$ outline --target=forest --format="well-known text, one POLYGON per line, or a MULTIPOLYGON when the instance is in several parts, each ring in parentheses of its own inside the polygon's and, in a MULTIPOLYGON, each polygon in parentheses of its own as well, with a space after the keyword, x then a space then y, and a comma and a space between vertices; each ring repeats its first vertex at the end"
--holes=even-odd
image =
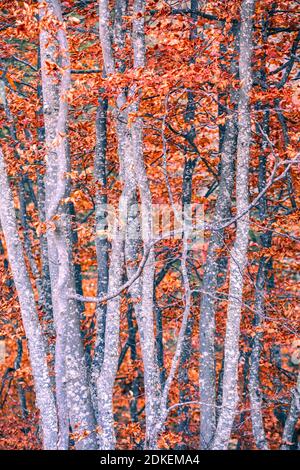
POLYGON ((299 103, 300 0, 0 0, 0 450, 273 450, 300 450, 299 210, 300 204, 299 103))

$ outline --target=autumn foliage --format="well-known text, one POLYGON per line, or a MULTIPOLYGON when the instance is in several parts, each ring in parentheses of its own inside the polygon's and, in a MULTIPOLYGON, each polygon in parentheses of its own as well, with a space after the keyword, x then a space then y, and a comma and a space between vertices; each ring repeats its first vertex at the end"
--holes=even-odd
MULTIPOLYGON (((239 145, 240 95, 245 77, 241 76, 239 35, 242 1, 94 1, 80 0, 14 1, 0 1, 0 142, 13 199, 18 229, 44 340, 52 393, 57 394, 57 331, 64 331, 69 318, 55 313, 53 272, 66 261, 51 248, 61 246, 62 240, 54 237, 63 231, 63 220, 67 220, 70 264, 74 276, 75 296, 94 297, 107 294, 108 285, 101 283, 105 271, 111 279, 120 269, 120 281, 110 292, 128 282, 147 254, 138 279, 111 299, 99 303, 66 299, 76 305, 87 382, 92 385, 95 372, 99 386, 101 364, 109 364, 108 354, 116 347, 118 354, 113 385, 113 426, 117 449, 140 449, 153 446, 155 438, 160 449, 199 449, 199 424, 204 411, 199 388, 199 363, 210 351, 204 350, 200 331, 208 301, 215 320, 213 360, 214 364, 216 421, 225 405, 222 401, 228 305, 232 300, 229 282, 233 248, 241 215, 237 211, 238 191, 237 149, 239 145), (113 232, 107 237, 99 226, 99 204, 106 204, 115 211, 110 222, 117 220, 119 204, 130 185, 130 156, 120 136, 130 134, 134 155, 140 129, 142 133, 142 160, 135 160, 136 168, 142 162, 145 172, 136 169, 134 199, 140 207, 154 207, 183 208, 186 204, 203 209, 205 224, 200 241, 187 247, 185 236, 158 236, 151 248, 146 235, 133 243, 114 245, 113 232), (159 386, 163 388, 175 363, 176 369, 166 398, 166 416, 160 409, 163 422, 154 438, 145 436, 149 397, 159 391, 145 390, 146 370, 157 367, 159 386), (59 193, 59 176, 49 193, 49 134, 58 156, 62 144, 66 165, 61 174, 65 182, 63 194, 49 219, 48 197, 59 193), (98 345, 101 313, 110 313, 121 322, 118 333, 104 331, 103 338, 120 339, 109 351, 98 345), (108 24, 114 69, 109 71, 104 54, 104 37, 99 36, 99 9, 108 3, 108 24), (64 112, 48 110, 45 76, 55 97, 50 106, 67 105, 65 126, 58 130, 64 112), (233 125, 228 176, 222 176, 230 121, 233 125), (150 275, 153 266, 153 306, 139 283, 146 285, 150 275), (155 352, 147 354, 147 327, 154 334, 155 352), (143 31, 145 42, 144 65, 140 65, 138 45, 143 31), (217 222, 215 218, 219 199, 229 202, 217 222), (209 262, 215 265, 215 282, 209 283, 207 275, 209 262), (174 361, 185 317, 186 321, 177 365, 174 361), (151 329, 141 309, 153 318, 151 329), (68 73, 71 83, 61 92, 68 73), (229 196, 221 196, 227 181, 229 196), (95 365, 95 355, 99 353, 100 362, 95 365), (213 225, 225 225, 217 232, 213 225), (211 238, 218 232, 216 244, 211 238)), ((249 227, 246 265, 242 277, 241 323, 238 338, 238 397, 228 449, 297 448, 299 425, 299 263, 298 259, 300 186, 299 133, 299 1, 257 0, 254 4, 253 26, 252 83, 249 95, 251 137, 249 169, 249 227), (261 412, 264 437, 261 445, 252 423, 261 412), (254 404, 251 386, 260 400, 254 404)), ((19 300, 1 221, 0 234, 0 449, 42 449, 43 445, 41 418, 35 396, 35 382, 19 300)), ((101 437, 104 429, 91 391, 95 424, 92 430, 74 422, 66 403, 68 449, 78 448, 91 433, 101 437)), ((69 294, 69 283, 61 288, 69 294)))

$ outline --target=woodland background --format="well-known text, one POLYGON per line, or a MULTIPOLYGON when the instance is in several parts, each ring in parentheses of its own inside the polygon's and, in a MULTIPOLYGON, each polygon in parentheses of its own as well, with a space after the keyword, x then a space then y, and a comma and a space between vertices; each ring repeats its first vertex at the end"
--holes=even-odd
POLYGON ((299 281, 299 80, 300 2, 296 0, 161 1, 143 0, 61 0, 21 1, 0 1, 0 431, 0 449, 144 449, 294 449, 298 447, 300 398, 299 281), (205 212, 204 242, 190 250, 188 236, 153 238, 152 208, 159 203, 181 210, 191 204, 201 204, 205 212), (107 237, 105 204, 115 207, 113 234, 107 237), (134 242, 127 234, 131 223, 140 235, 134 242), (126 206, 129 218, 118 225, 121 211, 126 206))

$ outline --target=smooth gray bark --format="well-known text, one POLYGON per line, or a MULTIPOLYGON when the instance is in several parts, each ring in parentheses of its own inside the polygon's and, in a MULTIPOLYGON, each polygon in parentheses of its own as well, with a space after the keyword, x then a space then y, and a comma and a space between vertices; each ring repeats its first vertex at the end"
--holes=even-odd
MULTIPOLYGON (((58 22, 56 34, 56 45, 53 40, 49 40, 49 35, 45 28, 41 29, 40 38, 43 102, 45 129, 45 141, 47 149, 45 182, 46 198, 46 221, 52 225, 47 232, 53 307, 56 330, 55 370, 56 382, 56 394, 59 423, 59 449, 68 449, 69 433, 69 421, 73 430, 80 434, 87 433, 86 437, 76 442, 76 449, 97 449, 96 426, 88 382, 87 370, 80 329, 80 314, 77 303, 68 297, 70 291, 75 292, 75 281, 72 257, 72 241, 69 211, 63 200, 68 196, 70 187, 67 175, 70 168, 70 161, 67 138, 67 120, 68 112, 67 95, 70 85, 70 65, 66 35, 64 30, 60 3, 55 0, 47 0, 48 9, 58 22), (59 84, 54 83, 53 77, 48 73, 46 61, 56 62, 56 47, 58 48, 60 64, 65 70, 61 75, 59 84), (56 220, 51 219, 55 216, 56 220)), ((40 9, 40 19, 42 23, 45 13, 44 9, 40 9)))
MULTIPOLYGON (((157 360, 156 345, 154 330, 154 284, 155 262, 154 248, 152 248, 142 274, 142 296, 140 309, 137 313, 137 320, 140 334, 141 342, 142 355, 144 367, 144 378, 146 405, 146 429, 145 448, 156 448, 156 436, 152 434, 161 412, 159 406, 161 397, 160 382, 160 374, 157 360)), ((143 142, 143 122, 141 117, 137 117, 131 126, 132 142, 135 176, 141 199, 141 232, 144 248, 150 245, 153 237, 152 218, 152 199, 144 163, 143 142)), ((134 15, 132 37, 133 45, 134 67, 139 68, 145 67, 145 37, 144 26, 145 4, 145 0, 135 0, 133 7, 134 15)), ((134 105, 135 111, 138 111, 138 99, 134 105)))
MULTIPOLYGON (((193 350, 191 342, 191 338, 194 322, 194 318, 190 315, 186 328, 178 374, 179 401, 183 403, 185 401, 189 401, 189 391, 187 387, 189 382, 188 373, 188 364, 193 350)), ((193 187, 193 174, 197 164, 197 158, 194 157, 190 158, 186 158, 183 171, 182 186, 182 209, 183 215, 188 208, 192 201, 193 187)), ((189 91, 187 95, 187 104, 185 114, 185 120, 189 125, 189 130, 188 132, 190 141, 194 143, 196 136, 194 124, 196 106, 195 101, 195 97, 192 91, 189 91)), ((199 0, 191 0, 191 21, 189 37, 190 41, 194 41, 198 37, 197 18, 197 13, 199 5, 199 0)), ((179 408, 178 413, 180 421, 178 429, 185 433, 189 434, 189 424, 190 420, 189 413, 189 406, 184 406, 179 408)), ((190 61, 191 64, 196 62, 194 55, 190 61)), ((194 46, 196 55, 198 47, 194 46)))
MULTIPOLYGON (((108 289, 108 265, 109 257, 108 253, 109 245, 107 230, 107 196, 106 191, 107 187, 106 166, 106 154, 107 138, 106 134, 107 114, 107 109, 108 105, 107 100, 100 97, 97 111, 96 122, 96 146, 94 168, 94 175, 96 188, 96 201, 95 205, 96 217, 96 249, 97 261, 98 283, 97 295, 100 297, 107 294, 108 289)), ((92 395, 94 406, 97 412, 97 401, 96 382, 99 375, 103 361, 105 342, 106 310, 107 312, 106 304, 98 304, 96 308, 96 339, 93 359, 91 369, 91 379, 92 395)))
MULTIPOLYGON (((38 267, 32 254, 31 249, 32 248, 30 239, 26 203, 26 198, 25 183, 31 184, 29 180, 21 174, 20 176, 19 191, 20 217, 20 222, 24 231, 24 246, 30 265, 32 273, 35 279, 39 295, 39 303, 44 309, 46 314, 47 326, 43 325, 48 338, 53 337, 53 320, 51 304, 51 292, 47 283, 46 271, 46 267, 48 260, 45 261, 44 255, 45 237, 42 235, 40 239, 41 243, 42 271, 42 277, 40 276, 38 267)), ((20 158, 17 147, 19 143, 17 129, 14 116, 12 115, 4 87, 2 96, 3 104, 6 116, 9 123, 10 134, 15 146, 14 152, 16 159, 20 158)), ((31 196, 40 213, 40 206, 39 201, 36 203, 34 192, 35 191, 31 190, 31 196)), ((38 189, 40 189, 40 178, 38 174, 37 182, 38 189)))
MULTIPOLYGON (((219 271, 218 258, 218 251, 223 245, 223 240, 224 230, 212 231, 209 243, 207 256, 202 284, 203 293, 201 298, 200 313, 200 395, 201 409, 200 432, 200 448, 207 449, 212 443, 216 427, 216 389, 215 376, 216 372, 215 367, 215 319, 216 299, 215 294, 218 284, 218 275, 219 271)), ((219 191, 216 203, 213 225, 222 225, 223 222, 230 217, 231 200, 234 181, 234 163, 236 147, 237 129, 237 124, 236 113, 234 112, 229 117, 226 123, 224 140, 221 158, 221 173, 220 178, 219 191)))
POLYGON ((54 397, 51 385, 47 363, 46 352, 46 348, 41 327, 39 323, 37 311, 33 291, 27 271, 21 243, 18 233, 12 193, 10 188, 5 166, 2 150, 0 148, 0 188, 1 192, 0 205, 0 216, 1 224, 7 247, 9 261, 20 304, 23 325, 27 339, 36 395, 36 405, 40 412, 41 425, 43 438, 43 449, 55 450, 57 447, 57 417, 54 397))
MULTIPOLYGON (((295 431, 295 427, 300 414, 300 373, 298 373, 297 383, 295 388, 292 392, 292 398, 290 408, 285 423, 282 438, 282 443, 281 450, 289 450, 293 444, 293 436, 295 431)), ((299 447, 299 441, 298 444, 299 447)))
MULTIPOLYGON (((40 241, 42 272, 42 280, 44 297, 43 301, 46 313, 46 317, 50 326, 49 327, 49 335, 55 336, 54 334, 53 313, 51 291, 51 285, 49 261, 47 238, 45 233, 41 233, 39 237, 40 241)), ((39 218, 40 222, 45 223, 46 219, 45 206, 45 187, 43 174, 38 171, 37 180, 37 201, 39 218)), ((40 104, 40 106, 36 112, 37 120, 40 121, 40 115, 43 115, 42 88, 41 80, 38 81, 37 88, 37 93, 40 104)), ((42 124, 37 128, 38 142, 40 149, 44 145, 45 137, 45 132, 44 125, 42 124)), ((38 44, 38 66, 40 69, 40 47, 38 44)))
MULTIPOLYGON (((201 409, 200 422, 200 448, 205 449, 209 448, 213 441, 217 421, 216 380, 215 357, 215 328, 216 292, 218 285, 218 275, 220 270, 218 250, 223 247, 223 243, 224 229, 212 231, 210 237, 202 284, 203 293, 201 297, 200 312, 200 369, 199 380, 201 409)), ((224 134, 221 151, 221 163, 219 189, 213 219, 213 226, 222 226, 223 222, 230 218, 232 199, 232 195, 234 184, 234 165, 236 153, 237 133, 236 91, 230 90, 230 103, 233 108, 226 120, 224 134)), ((231 69, 232 76, 237 76, 237 64, 235 58, 232 58, 231 69)), ((236 43, 238 39, 236 36, 236 43)))
MULTIPOLYGON (((262 346, 262 332, 256 332, 253 340, 250 358, 249 381, 249 392, 251 411, 252 430, 255 442, 258 449, 264 450, 268 449, 264 428, 262 411, 261 386, 259 377, 260 361, 260 357, 262 346)), ((264 313, 264 303, 265 289, 264 289, 266 273, 266 267, 265 258, 261 257, 259 265, 259 269, 256 280, 255 293, 255 315, 254 326, 258 327, 262 324, 264 313)))
POLYGON ((252 16, 254 12, 255 0, 243 0, 241 7, 240 52, 239 62, 240 92, 238 107, 238 134, 236 180, 236 194, 237 216, 244 214, 237 220, 236 239, 230 254, 230 280, 226 330, 224 352, 224 371, 222 405, 221 411, 212 448, 217 450, 227 449, 230 438, 238 402, 238 371, 240 324, 244 281, 243 276, 247 261, 248 236, 249 228, 249 213, 247 209, 249 204, 248 183, 251 136, 250 95, 252 84, 252 71, 251 62, 253 46, 252 36, 253 32, 253 21, 252 16))
MULTIPOLYGON (((262 409, 261 387, 260 378, 260 360, 262 345, 263 333, 260 331, 255 333, 252 344, 252 348, 250 356, 249 379, 249 393, 251 412, 252 430, 255 442, 257 448, 263 450, 268 450, 268 445, 264 429, 262 409)), ((255 292, 255 314, 253 323, 254 327, 261 327, 263 324, 265 309, 265 298, 266 280, 268 264, 264 255, 259 260, 258 272, 256 277, 255 292)), ((268 145, 267 138, 269 131, 269 113, 265 111, 262 125, 263 131, 261 146, 261 154, 259 160, 258 189, 260 193, 266 185, 266 158, 265 153, 268 145)), ((259 220, 262 225, 267 217, 267 199, 265 194, 260 201, 259 208, 259 220)), ((271 235, 267 233, 260 236, 262 249, 271 246, 271 235)))
MULTIPOLYGON (((114 427, 113 402, 113 392, 115 379, 118 368, 119 351, 120 317, 120 296, 117 296, 107 302, 104 356, 99 378, 97 380, 98 419, 100 430, 99 437, 101 450, 111 450, 115 448, 116 441, 114 427)), ((124 243, 124 230, 119 227, 119 220, 117 219, 115 225, 113 237, 110 264, 109 275, 108 294, 115 292, 120 286, 122 281, 123 271, 124 243)))
MULTIPOLYGON (((119 350, 120 306, 120 296, 118 295, 109 300, 107 304, 106 313, 103 361, 100 374, 97 380, 98 422, 101 430, 100 437, 100 449, 114 449, 116 440, 114 428, 113 405, 113 391, 115 378, 118 368, 119 350)), ((121 286, 124 267, 124 252, 125 232, 123 224, 124 210, 127 211, 128 189, 126 182, 121 195, 118 208, 119 212, 116 218, 111 249, 109 273, 108 294, 109 295, 117 291, 121 286)), ((102 52, 104 68, 107 77, 115 72, 115 61, 113 53, 109 22, 110 18, 110 12, 107 0, 99 0, 99 36, 102 52)), ((118 151, 121 170, 121 176, 123 176, 124 156, 128 148, 130 149, 130 140, 128 140, 129 133, 126 127, 126 115, 124 112, 125 120, 123 119, 123 114, 120 110, 121 106, 125 103, 125 98, 124 93, 121 93, 117 100, 117 106, 113 111, 117 117, 116 128, 118 144, 118 151)), ((119 23, 119 18, 117 18, 115 28, 115 34, 122 44, 122 27, 119 23)), ((122 15, 122 8, 120 7, 117 11, 122 15)))

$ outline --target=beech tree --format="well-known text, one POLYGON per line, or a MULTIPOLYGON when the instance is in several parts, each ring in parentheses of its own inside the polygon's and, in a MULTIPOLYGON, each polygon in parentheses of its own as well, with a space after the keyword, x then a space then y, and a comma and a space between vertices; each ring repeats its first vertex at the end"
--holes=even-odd
POLYGON ((297 58, 300 38, 297 1, 277 0, 180 1, 124 0, 24 0, 0 3, 0 195, 0 378, 0 449, 104 450, 123 449, 295 449, 299 444, 299 328, 297 244, 299 240, 299 153, 298 148, 299 92, 297 58))

